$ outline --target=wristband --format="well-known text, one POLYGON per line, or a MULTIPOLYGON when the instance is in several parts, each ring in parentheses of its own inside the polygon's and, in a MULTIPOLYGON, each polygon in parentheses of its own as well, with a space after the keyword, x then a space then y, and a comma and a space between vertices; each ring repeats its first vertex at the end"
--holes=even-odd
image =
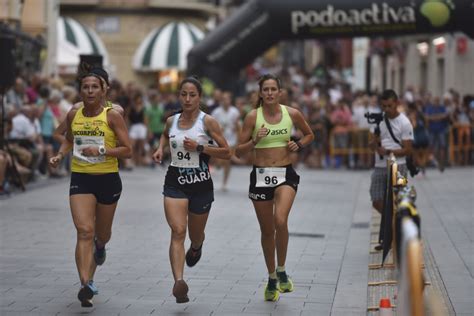
POLYGON ((301 143, 300 141, 295 141, 296 145, 299 147, 298 151, 302 150, 304 147, 301 143))

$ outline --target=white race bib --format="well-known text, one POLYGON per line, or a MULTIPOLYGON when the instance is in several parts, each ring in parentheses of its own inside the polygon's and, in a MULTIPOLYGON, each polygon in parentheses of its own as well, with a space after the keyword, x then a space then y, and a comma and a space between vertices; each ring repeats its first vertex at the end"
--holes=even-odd
POLYGON ((256 167, 256 187, 274 187, 286 181, 286 167, 274 167, 260 168, 256 167))
POLYGON ((182 142, 172 141, 171 144, 172 149, 171 152, 172 157, 171 158, 171 166, 183 168, 199 168, 199 153, 195 152, 190 152, 185 150, 182 142))
POLYGON ((105 146, 105 141, 103 136, 74 136, 73 157, 81 161, 94 164, 97 163, 101 163, 105 162, 106 158, 104 155, 96 156, 84 156, 81 151, 86 147, 92 146, 94 147, 105 146))

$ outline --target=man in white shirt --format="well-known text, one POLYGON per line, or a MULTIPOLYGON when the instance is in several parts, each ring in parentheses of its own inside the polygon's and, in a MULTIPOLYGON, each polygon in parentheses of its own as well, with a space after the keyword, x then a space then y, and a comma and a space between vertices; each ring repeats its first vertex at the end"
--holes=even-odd
POLYGON ((12 129, 8 137, 14 142, 28 150, 32 156, 32 161, 28 166, 34 171, 36 171, 43 157, 44 151, 44 146, 41 135, 41 127, 36 115, 36 109, 29 105, 23 105, 21 108, 19 113, 12 118, 12 129))
MULTIPOLYGON (((232 94, 227 91, 222 94, 222 101, 221 105, 212 112, 212 116, 218 121, 221 126, 223 130, 223 134, 227 141, 230 148, 234 148, 237 144, 238 136, 240 129, 240 113, 238 109, 232 105, 232 94)), ((224 170, 222 190, 225 191, 227 190, 227 183, 230 172, 231 164, 231 160, 220 160, 219 162, 224 170)))
MULTIPOLYGON (((382 215, 383 209, 383 203, 387 180, 387 169, 386 160, 392 152, 397 159, 398 169, 402 175, 407 176, 406 157, 411 154, 412 148, 412 143, 414 138, 413 133, 413 128, 408 118, 402 113, 398 112, 397 107, 399 102, 397 94, 392 90, 385 90, 381 97, 381 104, 385 117, 387 118, 395 137, 400 142, 398 143, 394 140, 387 127, 385 120, 382 120, 380 124, 380 135, 378 136, 373 133, 370 134, 370 140, 369 144, 375 153, 375 167, 371 177, 371 182, 370 193, 373 207, 382 215)), ((380 244, 375 250, 381 250, 380 244)))

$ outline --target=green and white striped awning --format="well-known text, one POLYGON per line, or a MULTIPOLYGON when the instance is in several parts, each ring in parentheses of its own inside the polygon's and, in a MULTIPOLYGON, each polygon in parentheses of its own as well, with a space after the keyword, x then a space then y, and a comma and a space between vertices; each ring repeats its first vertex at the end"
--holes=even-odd
POLYGON ((190 49, 200 40, 204 37, 204 33, 192 24, 184 22, 171 22, 155 29, 149 33, 137 49, 133 58, 132 65, 135 70, 142 71, 153 71, 170 69, 185 70, 187 66, 187 55, 190 49))
POLYGON ((57 22, 57 56, 56 63, 61 72, 71 72, 69 71, 61 71, 61 69, 69 69, 75 72, 79 63, 80 59, 79 55, 84 54, 103 55, 103 63, 105 66, 109 64, 109 60, 107 51, 103 43, 97 34, 90 28, 82 24, 71 18, 65 17, 60 17, 57 22))

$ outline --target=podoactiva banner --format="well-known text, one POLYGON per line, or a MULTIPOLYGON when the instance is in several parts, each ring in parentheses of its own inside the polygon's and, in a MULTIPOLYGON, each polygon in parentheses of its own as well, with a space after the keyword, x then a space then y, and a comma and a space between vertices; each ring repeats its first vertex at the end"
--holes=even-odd
POLYGON ((317 1, 313 0, 250 0, 242 6, 231 16, 210 33, 188 53, 188 73, 216 77, 219 72, 230 73, 235 72, 248 64, 272 45, 280 40, 287 39, 297 39, 364 36, 391 36, 409 34, 438 33, 461 31, 474 38, 474 5, 472 0, 389 0, 382 1, 348 0, 317 1))

